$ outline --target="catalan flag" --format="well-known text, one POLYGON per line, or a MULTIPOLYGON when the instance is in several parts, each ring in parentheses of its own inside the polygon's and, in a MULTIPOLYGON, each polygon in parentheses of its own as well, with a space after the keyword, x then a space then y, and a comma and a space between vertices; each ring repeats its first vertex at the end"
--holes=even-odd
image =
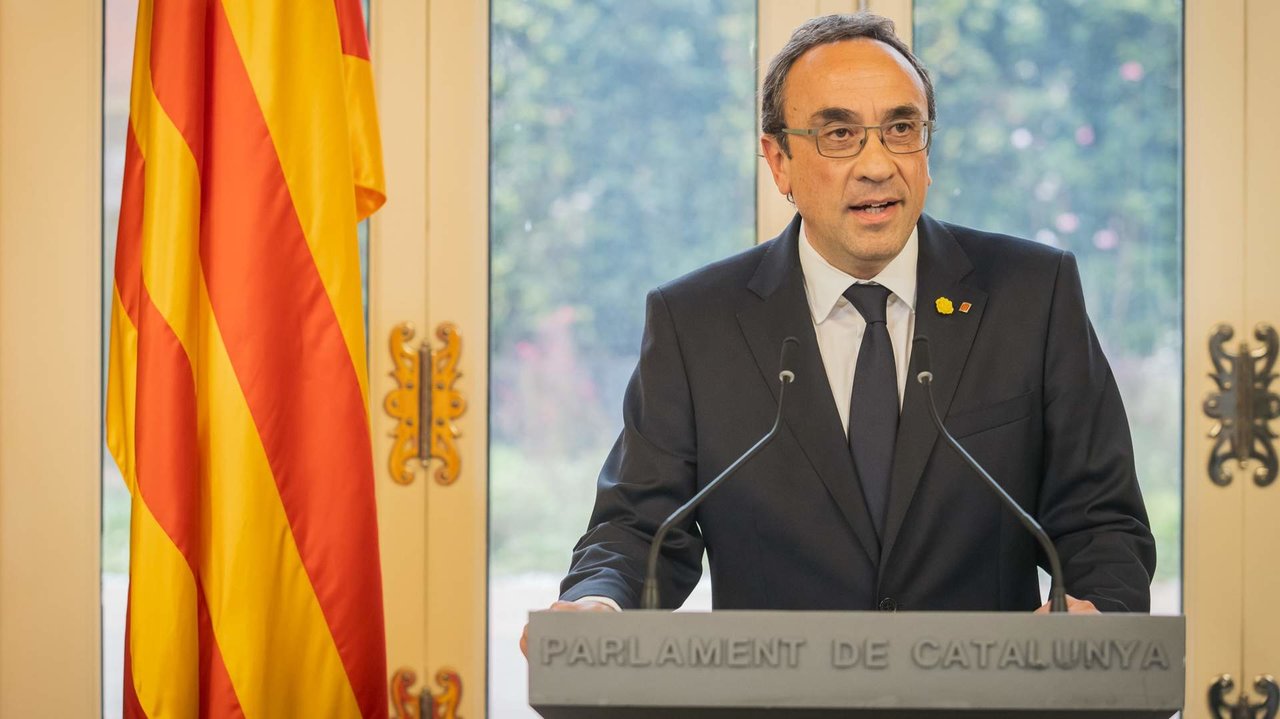
POLYGON ((124 714, 128 717, 387 717, 385 643, 375 509, 357 224, 384 202, 384 182, 367 41, 358 0, 140 0, 114 282, 107 417, 108 443, 132 494, 131 559, 125 658, 124 714))

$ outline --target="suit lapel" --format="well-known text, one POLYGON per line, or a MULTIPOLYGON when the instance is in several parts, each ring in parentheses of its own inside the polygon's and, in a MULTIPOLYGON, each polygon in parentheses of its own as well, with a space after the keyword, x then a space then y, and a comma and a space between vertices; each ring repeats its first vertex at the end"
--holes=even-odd
MULTIPOLYGON (((922 215, 919 225, 920 252, 918 261, 915 335, 927 337, 932 358, 933 392, 940 416, 946 417, 985 308, 987 295, 982 289, 963 281, 974 269, 969 259, 948 229, 928 216, 922 215), (937 298, 947 298, 955 306, 951 314, 943 314, 936 306, 937 298), (963 302, 971 304, 967 312, 960 312, 963 302)), ((881 578, 938 435, 931 420, 923 387, 914 379, 920 370, 912 356, 895 448, 884 542, 879 564, 881 578)))
POLYGON ((773 242, 748 286, 762 300, 737 314, 740 326, 763 377, 777 400, 779 355, 783 339, 794 335, 799 341, 795 365, 796 379, 788 389, 784 421, 874 564, 880 555, 880 547, 856 475, 818 347, 806 296, 798 256, 798 239, 800 220, 799 215, 773 242))

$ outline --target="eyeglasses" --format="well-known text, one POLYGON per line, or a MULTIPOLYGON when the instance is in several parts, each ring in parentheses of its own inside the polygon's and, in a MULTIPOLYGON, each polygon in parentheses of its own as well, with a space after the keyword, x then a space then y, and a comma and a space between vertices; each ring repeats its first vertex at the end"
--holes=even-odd
POLYGON ((930 144, 934 122, 925 120, 896 120, 889 123, 871 126, 843 123, 830 123, 819 128, 807 129, 785 128, 781 130, 784 134, 810 136, 815 139, 817 150, 820 155, 830 158, 849 158, 857 155, 864 149, 871 130, 879 131, 881 143, 889 152, 896 154, 911 154, 927 149, 930 144))

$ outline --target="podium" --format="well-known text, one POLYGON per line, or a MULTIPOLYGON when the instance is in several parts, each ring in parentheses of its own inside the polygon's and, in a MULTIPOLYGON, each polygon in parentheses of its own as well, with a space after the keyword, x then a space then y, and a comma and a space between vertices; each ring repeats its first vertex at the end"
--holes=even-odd
POLYGON ((661 717, 665 719, 785 717, 832 717, 904 719, 946 717, 1003 719, 1166 718, 1183 707, 1186 618, 1180 616, 922 612, 918 613, 726 611, 699 613, 632 611, 617 613, 531 612, 529 627, 529 704, 547 719, 661 717))

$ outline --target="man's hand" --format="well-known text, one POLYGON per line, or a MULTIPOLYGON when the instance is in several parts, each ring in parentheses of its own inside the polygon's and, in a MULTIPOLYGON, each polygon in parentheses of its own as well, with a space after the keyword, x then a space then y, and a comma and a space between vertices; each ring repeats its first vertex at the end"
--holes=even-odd
MULTIPOLYGON (((1091 601, 1077 599, 1069 595, 1066 596, 1069 614, 1100 614, 1100 612, 1091 601)), ((1048 614, 1050 610, 1050 603, 1046 603, 1036 610, 1034 614, 1048 614)))
MULTIPOLYGON (((549 611, 576 611, 611 612, 616 611, 613 607, 601 602, 585 600, 576 602, 562 601, 556 601, 549 607, 549 611)), ((526 623, 520 641, 520 648, 527 660, 528 654, 528 627, 526 623)))

